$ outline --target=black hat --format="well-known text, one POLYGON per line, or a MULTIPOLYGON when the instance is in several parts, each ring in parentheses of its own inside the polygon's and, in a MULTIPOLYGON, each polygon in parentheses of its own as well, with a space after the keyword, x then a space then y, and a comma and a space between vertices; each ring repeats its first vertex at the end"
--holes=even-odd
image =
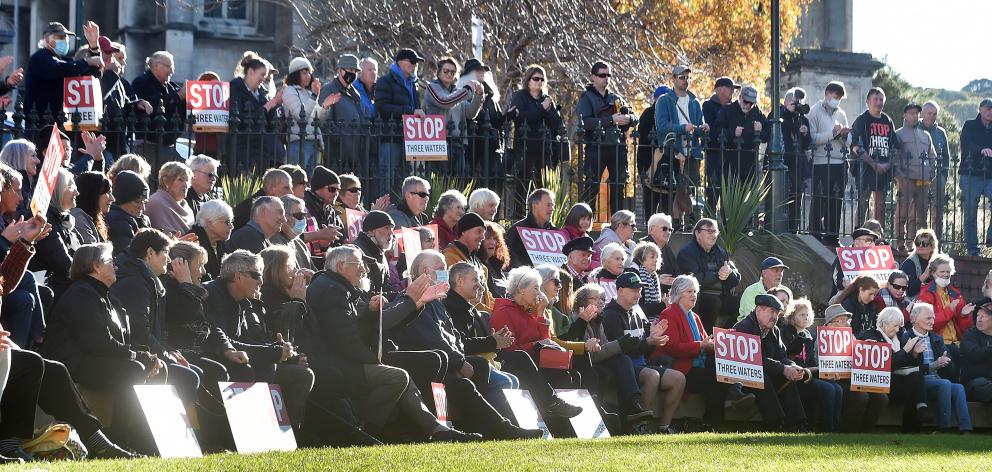
POLYGON ((98 196, 111 191, 111 182, 102 172, 88 171, 76 175, 75 182, 79 193, 82 198, 95 198, 98 196))
POLYGON ((863 228, 858 228, 853 231, 851 236, 853 240, 863 236, 872 236, 874 240, 879 240, 879 235, 873 231, 867 228, 861 227, 863 228))
POLYGON ((774 257, 767 257, 762 261, 761 266, 761 270, 771 269, 772 268, 779 268, 790 269, 780 258, 774 257))
POLYGON ((719 78, 715 81, 714 88, 724 87, 728 87, 734 89, 740 89, 742 85, 736 84, 730 77, 724 76, 719 78))
POLYGON ((457 232, 460 234, 468 230, 478 227, 485 227, 485 222, 482 217, 475 213, 468 212, 461 217, 457 223, 457 232))
POLYGON ((785 309, 781 301, 776 296, 769 294, 760 294, 755 297, 755 306, 764 306, 772 308, 781 311, 785 309))
POLYGON ((387 213, 377 210, 373 210, 368 213, 363 220, 361 228, 363 232, 371 231, 386 226, 396 226, 393 220, 387 213))
POLYGON ((44 31, 43 32, 44 35, 53 34, 61 34, 74 36, 77 35, 73 32, 68 30, 62 23, 58 22, 49 22, 44 31))
POLYGON ((904 109, 904 113, 905 113, 912 109, 916 109, 918 112, 922 112, 922 106, 919 105, 915 103, 910 102, 905 105, 904 109))
POLYGON ((638 274, 633 272, 622 272, 615 282, 617 288, 642 288, 646 286, 638 274))
POLYGON ((992 108, 992 99, 988 98, 984 98, 980 103, 979 107, 982 108, 992 108))
POLYGON ((337 174, 333 171, 323 166, 318 166, 313 169, 310 181, 311 189, 315 190, 323 188, 331 184, 336 184, 340 185, 340 180, 337 174))
POLYGON ((485 71, 490 71, 490 67, 484 63, 477 59, 473 58, 466 61, 463 66, 461 74, 462 76, 466 75, 471 72, 481 69, 485 71))
POLYGON ((567 255, 574 250, 579 250, 589 252, 593 252, 594 242, 592 238, 587 236, 582 236, 566 243, 563 248, 563 254, 567 255))
POLYGON ((118 205, 129 203, 141 199, 148 199, 149 187, 142 177, 132 171, 125 170, 116 174, 115 180, 114 180, 112 193, 115 200, 118 205))
POLYGON ((414 49, 404 48, 399 50, 394 57, 394 61, 409 60, 414 63, 423 62, 426 60, 415 51, 414 49))

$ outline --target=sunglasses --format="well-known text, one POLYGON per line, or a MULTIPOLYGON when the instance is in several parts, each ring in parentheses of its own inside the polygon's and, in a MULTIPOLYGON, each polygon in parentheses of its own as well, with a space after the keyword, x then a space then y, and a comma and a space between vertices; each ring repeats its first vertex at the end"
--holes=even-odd
POLYGON ((429 193, 425 192, 412 192, 412 191, 408 193, 421 197, 422 198, 427 198, 431 195, 429 193))
POLYGON ((561 288, 562 284, 561 280, 559 279, 552 279, 552 281, 557 288, 561 288))
POLYGON ((932 242, 928 241, 918 241, 914 244, 918 247, 930 247, 932 246, 932 242))
POLYGON ((673 231, 673 228, 669 227, 662 227, 659 229, 663 232, 669 233, 673 231))
POLYGON ((531 81, 540 82, 544 82, 545 80, 545 78, 543 77, 539 77, 535 76, 530 78, 531 81))
POLYGON ((262 279, 262 275, 260 272, 254 271, 242 271, 241 273, 245 274, 249 276, 253 279, 257 281, 261 281, 262 279))
POLYGON ((351 193, 358 193, 362 192, 362 188, 360 187, 352 187, 354 188, 343 189, 343 191, 351 193))
POLYGON ((305 219, 306 215, 304 212, 296 212, 289 215, 293 217, 293 218, 297 220, 301 220, 305 219))
POLYGON ((329 186, 325 188, 330 192, 330 193, 335 194, 339 193, 340 189, 339 187, 333 187, 329 186))
POLYGON ((892 288, 902 291, 906 290, 908 287, 909 286, 896 284, 895 283, 891 283, 890 286, 892 288))
POLYGON ((756 103, 755 102, 744 100, 742 100, 743 104, 748 106, 752 106, 756 103))
POLYGON ((194 172, 202 174, 208 177, 209 180, 215 181, 219 178, 217 174, 211 173, 206 172, 198 170, 195 170, 194 172))
POLYGON ((593 75, 597 76, 595 77, 604 78, 610 78, 611 76, 611 74, 607 73, 598 73, 593 75))

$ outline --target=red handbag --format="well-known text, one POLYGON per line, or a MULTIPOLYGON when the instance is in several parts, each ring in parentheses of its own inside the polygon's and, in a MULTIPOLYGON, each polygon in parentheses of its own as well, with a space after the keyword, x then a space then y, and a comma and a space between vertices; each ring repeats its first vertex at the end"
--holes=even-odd
POLYGON ((541 349, 539 356, 539 367, 544 368, 559 369, 566 370, 571 369, 572 363, 572 351, 561 351, 553 349, 541 349))

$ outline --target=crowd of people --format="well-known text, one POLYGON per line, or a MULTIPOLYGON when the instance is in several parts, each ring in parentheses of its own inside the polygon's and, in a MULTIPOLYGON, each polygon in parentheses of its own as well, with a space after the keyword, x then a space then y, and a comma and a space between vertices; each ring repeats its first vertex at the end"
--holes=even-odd
MULTIPOLYGON (((539 438, 544 431, 520 427, 504 391, 526 388, 554 436, 574 435, 568 421, 586 409, 560 398, 555 389, 586 388, 611 434, 675 434, 674 413, 688 393, 705 397, 701 429, 720 428, 727 410, 757 407, 766 428, 777 431, 870 432, 886 404, 903 405, 903 429, 915 432, 932 419, 940 430, 972 431, 967 401, 992 402, 992 271, 981 289, 986 298, 969 303, 951 282, 955 261, 938 250, 938 235, 919 220, 900 229, 914 251, 883 285, 869 276, 846 280, 838 269, 836 295, 822 314, 783 283, 789 267, 774 255, 762 260, 760 280, 745 288, 732 254, 718 244, 720 229, 713 218, 695 220, 686 246, 673 250, 671 238, 686 214, 650 213, 644 237, 637 239, 637 216, 613 198, 614 212, 594 240, 592 208, 584 202, 571 206, 560 229, 553 221, 558 195, 542 187, 526 194, 526 217, 505 228, 496 218, 503 201, 492 189, 446 190, 432 208, 430 181, 406 174, 398 186, 369 189, 359 176, 333 170, 334 160, 303 129, 291 144, 305 159, 266 168, 258 191, 232 207, 216 194, 222 163, 207 152, 183 159, 175 155, 153 167, 146 155, 175 152, 168 142, 121 142, 131 153, 111 153, 106 137, 84 132, 85 146, 58 164, 49 208, 34 213, 31 204, 51 135, 69 148, 68 136, 50 128, 34 140, 12 139, 0 151, 0 283, 0 378, 7 379, 0 401, 0 457, 4 462, 33 459, 20 445, 33 436, 36 407, 76 429, 92 457, 128 457, 155 452, 133 385, 171 384, 185 405, 198 411, 200 441, 208 451, 234 448, 217 382, 267 382, 280 385, 298 442, 314 446, 391 442, 539 438), (857 337, 889 344, 894 354, 891 394, 853 392, 848 382, 819 378, 813 322, 821 316, 827 326, 850 326, 857 337), (765 380, 763 390, 716 381, 713 327, 724 327, 760 336, 765 380), (562 230, 564 265, 533 264, 519 229, 562 230), (92 414, 80 390, 113 397, 111 421, 92 414), (398 253, 396 229, 415 228, 422 248, 415 254, 398 253), (432 383, 444 384, 451 426, 438 419, 432 383), (355 212, 364 216, 349 235, 355 212)), ((422 56, 403 48, 387 73, 375 81, 375 63, 345 55, 333 86, 321 87, 308 61, 293 59, 285 87, 270 98, 264 84, 273 68, 262 58, 246 53, 242 77, 231 82, 232 98, 271 113, 277 106, 321 108, 337 117, 433 112, 470 119, 485 109, 501 118, 486 65, 468 60, 462 74, 480 74, 462 86, 453 85, 460 66, 453 58, 439 59, 438 80, 430 84, 421 110, 414 72, 422 56)), ((768 123, 756 109, 757 91, 745 86, 732 104, 733 80, 720 78, 714 96, 702 106, 688 90, 689 67, 676 66, 670 91, 657 93, 653 125, 661 133, 740 137, 735 153, 755 152, 748 145, 767 133, 768 123)), ((68 29, 53 22, 27 68, 25 104, 61 106, 61 87, 45 83, 58 75, 120 71, 124 46, 102 38, 92 22, 83 27, 92 55, 76 60, 66 58, 68 29)), ((868 94, 869 110, 849 129, 839 104, 845 88, 832 82, 796 129, 818 147, 831 142, 865 152, 870 172, 885 173, 877 138, 914 134, 915 122, 904 134, 877 117, 885 93, 875 89, 868 94)), ((167 52, 150 55, 146 74, 129 86, 113 86, 124 106, 154 112, 185 105, 167 52)), ((611 65, 597 62, 578 109, 588 130, 612 127, 621 132, 641 124, 620 97, 608 91, 611 65)), ((522 120, 560 125, 543 69, 535 65, 511 101, 522 120)), ((969 147, 992 133, 992 100, 967 125, 969 147)), ((390 142, 380 146, 380 173, 399 173, 403 146, 390 142)), ((757 173, 747 158, 727 156, 712 168, 737 176, 757 173)), ((626 172, 607 163, 627 150, 619 143, 613 151, 597 147, 594 171, 626 172)), ((860 227, 851 235, 856 248, 879 241, 879 231, 860 227)), ((838 165, 812 152, 812 179, 838 165)), ((790 90, 782 113, 801 107, 805 91, 790 90)), ((690 142, 680 142, 672 166, 693 153, 690 142)), ((467 160, 479 150, 467 138, 459 151, 467 160)), ((258 149, 280 143, 248 143, 258 149)))

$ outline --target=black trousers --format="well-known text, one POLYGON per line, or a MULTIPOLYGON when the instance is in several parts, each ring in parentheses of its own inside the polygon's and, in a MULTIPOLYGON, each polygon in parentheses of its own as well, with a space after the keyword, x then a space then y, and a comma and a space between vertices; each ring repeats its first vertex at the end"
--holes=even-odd
POLYGON ((586 146, 585 179, 586 177, 584 199, 593 203, 595 209, 601 183, 607 183, 610 193, 609 203, 611 215, 617 211, 626 207, 625 187, 628 181, 627 160, 627 146, 614 146, 606 144, 591 144, 586 146), (604 169, 610 173, 606 181, 601 180, 604 169))
POLYGON ((809 232, 826 245, 837 245, 841 221, 841 214, 844 190, 846 183, 847 175, 845 171, 846 164, 827 164, 823 165, 812 165, 812 179, 810 221, 809 232))
MULTIPOLYGON (((470 432, 477 432, 489 437, 498 438, 506 436, 511 424, 509 420, 504 417, 483 397, 472 380, 460 377, 456 374, 448 373, 443 382, 449 406, 449 415, 457 428, 470 432)), ((488 368, 484 374, 488 379, 488 368)))
POLYGON ((111 439, 120 444, 125 444, 144 453, 154 452, 154 447, 147 424, 143 417, 133 386, 148 383, 166 383, 169 374, 167 365, 163 365, 156 377, 149 379, 143 365, 135 360, 120 358, 92 357, 83 357, 69 369, 72 376, 79 384, 89 389, 110 393, 113 397, 113 424, 105 431, 111 439))
POLYGON ((745 388, 745 391, 755 394, 758 408, 766 425, 771 428, 776 428, 780 425, 793 426, 801 425, 806 423, 806 415, 798 389, 794 383, 788 383, 783 377, 769 375, 766 371, 764 389, 745 388))
POLYGON ((395 367, 401 368, 407 372, 411 380, 421 392, 427 392, 423 395, 425 403, 432 411, 436 411, 433 398, 431 382, 444 382, 448 367, 447 354, 439 350, 429 350, 425 351, 393 351, 383 354, 383 363, 395 367))
POLYGON ((724 418, 724 403, 730 384, 717 382, 715 372, 715 362, 712 355, 708 355, 706 364, 702 367, 693 367, 686 374, 686 392, 696 394, 702 394, 704 398, 704 412, 703 421, 714 426, 721 424, 724 418))
POLYGON ((501 351, 496 358, 500 362, 503 370, 517 376, 520 381, 521 388, 528 390, 539 408, 544 408, 554 400, 555 396, 554 391, 547 379, 527 352, 520 350, 514 351, 501 351))

